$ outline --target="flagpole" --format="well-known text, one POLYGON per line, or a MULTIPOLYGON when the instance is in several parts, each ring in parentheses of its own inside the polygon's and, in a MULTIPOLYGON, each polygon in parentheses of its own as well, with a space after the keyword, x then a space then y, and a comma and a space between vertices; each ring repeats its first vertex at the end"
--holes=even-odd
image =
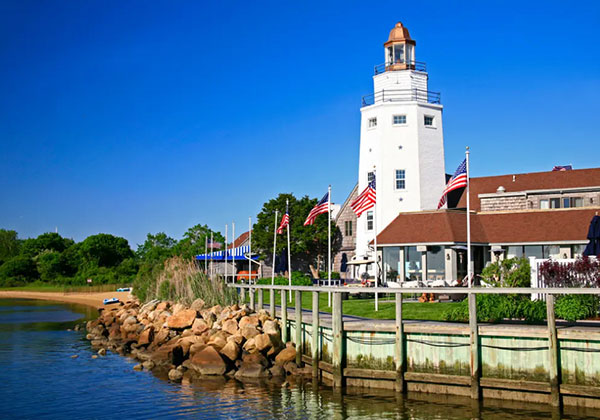
POLYGON ((211 257, 210 270, 211 274, 210 277, 212 281, 213 275, 213 259, 214 241, 213 233, 211 230, 211 257))
MULTIPOLYGON (((331 184, 328 187, 328 213, 327 211, 328 217, 328 284, 331 288, 331 184)), ((328 299, 329 307, 331 307, 331 298, 332 296, 331 291, 328 294, 328 299)))
POLYGON ((467 183, 466 190, 467 212, 467 262, 468 266, 467 270, 468 282, 468 288, 472 287, 472 281, 473 275, 472 268, 471 241, 470 216, 470 182, 469 178, 470 174, 469 162, 470 154, 470 150, 468 146, 466 148, 466 169, 467 183))
MULTIPOLYGON (((375 311, 378 311, 378 266, 377 243, 377 214, 376 210, 377 206, 377 200, 376 198, 373 208, 373 217, 375 237, 374 238, 374 246, 375 276, 375 311)), ((373 170, 375 178, 375 183, 377 178, 376 169, 375 165, 373 170)))
POLYGON ((235 252, 235 238, 236 240, 235 233, 235 222, 232 221, 232 258, 233 266, 232 273, 233 283, 237 282, 236 281, 236 273, 235 252))
POLYGON ((273 256, 272 273, 272 285, 274 285, 275 270, 276 250, 277 229, 278 214, 278 210, 276 210, 275 213, 274 234, 273 256))
MULTIPOLYGON (((287 241, 288 263, 288 278, 290 289, 292 285, 291 274, 291 260, 290 239, 290 221, 287 225, 287 241)), ((290 200, 286 199, 286 211, 289 216, 289 201, 290 200)), ((292 302, 292 297, 291 288, 288 294, 289 296, 289 302, 292 302)))
POLYGON ((225 268, 224 270, 225 282, 228 283, 228 269, 227 265, 228 257, 227 259, 228 239, 228 226, 226 223, 225 236, 225 257, 224 255, 225 261, 225 268))
POLYGON ((252 278, 252 241, 251 243, 252 237, 252 230, 251 217, 249 217, 249 284, 251 284, 252 278))
POLYGON ((209 236, 205 235, 205 256, 204 260, 205 264, 204 263, 205 272, 204 270, 206 276, 208 273, 207 261, 208 251, 208 237, 209 236))

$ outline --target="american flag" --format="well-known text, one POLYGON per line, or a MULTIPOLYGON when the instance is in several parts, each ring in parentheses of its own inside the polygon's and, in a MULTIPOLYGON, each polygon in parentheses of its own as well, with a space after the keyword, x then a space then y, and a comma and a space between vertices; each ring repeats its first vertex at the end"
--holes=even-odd
POLYGON ((467 175, 466 162, 466 158, 459 166, 456 171, 452 177, 449 181, 444 190, 441 198, 438 204, 438 210, 446 203, 447 195, 450 192, 459 188, 466 187, 468 183, 467 175))
POLYGON ((328 213, 329 201, 329 193, 326 193, 325 195, 316 205, 310 212, 305 222, 304 221, 304 226, 311 225, 313 224, 315 220, 318 215, 324 213, 328 213))
POLYGON ((287 210, 286 212, 283 216, 280 225, 277 230, 277 234, 282 234, 285 227, 289 225, 289 215, 287 210))
POLYGON ((368 185, 355 200, 351 203, 351 207, 353 211, 357 214, 357 217, 361 217, 362 213, 370 209, 375 205, 376 201, 376 182, 374 176, 372 180, 368 185))

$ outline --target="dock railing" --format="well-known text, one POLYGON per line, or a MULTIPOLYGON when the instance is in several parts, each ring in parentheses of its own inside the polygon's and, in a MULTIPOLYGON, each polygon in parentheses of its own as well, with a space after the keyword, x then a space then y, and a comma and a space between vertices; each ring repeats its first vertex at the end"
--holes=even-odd
MULTIPOLYGON (((467 294, 469 312, 470 382, 470 395, 472 399, 482 399, 482 393, 480 385, 481 373, 481 350, 477 317, 476 294, 537 294, 546 296, 549 379, 551 406, 559 407, 561 403, 560 363, 554 304, 554 295, 600 295, 600 288, 492 288, 418 287, 416 288, 391 288, 385 291, 379 288, 378 293, 394 295, 395 309, 395 349, 394 362, 396 370, 396 390, 403 393, 406 389, 406 338, 404 333, 402 312, 403 294, 426 294, 462 295, 467 294)), ((277 316, 274 295, 277 290, 281 292, 281 304, 279 316, 283 325, 282 338, 284 342, 288 342, 287 329, 288 311, 286 293, 295 293, 295 312, 295 322, 298 327, 302 322, 302 293, 312 293, 312 318, 313 332, 318 329, 320 316, 319 307, 319 293, 333 293, 331 319, 333 342, 331 370, 334 388, 343 386, 344 375, 343 362, 343 318, 342 293, 374 293, 363 287, 291 286, 232 284, 228 286, 239 289, 242 301, 246 302, 246 293, 249 293, 249 305, 254 310, 263 309, 263 290, 269 290, 270 297, 269 310, 272 317, 277 316), (258 290, 258 303, 255 296, 258 290)), ((311 353, 313 376, 318 377, 319 368, 322 364, 319 355, 317 334, 311 334, 311 353)), ((301 343, 301 328, 296 327, 295 343, 301 343)), ((298 364, 302 364, 302 355, 298 350, 296 360, 298 364)))

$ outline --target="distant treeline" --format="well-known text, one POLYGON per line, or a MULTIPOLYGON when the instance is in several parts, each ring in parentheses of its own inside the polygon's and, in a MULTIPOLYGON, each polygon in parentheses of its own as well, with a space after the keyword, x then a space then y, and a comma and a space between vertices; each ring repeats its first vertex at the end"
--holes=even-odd
MULTIPOLYGON (((103 233, 90 236, 80 242, 65 238, 57 233, 44 233, 35 238, 19 239, 17 231, 0 229, 0 287, 22 286, 36 282, 63 285, 85 285, 88 279, 92 279, 92 284, 131 284, 140 273, 147 272, 167 258, 176 255, 190 259, 204 251, 206 237, 210 237, 211 231, 208 226, 197 225, 187 230, 181 240, 174 239, 163 233, 148 234, 144 243, 137 246, 137 250, 133 250, 125 238, 103 233)), ((215 242, 223 243, 225 238, 218 232, 213 232, 215 242)))

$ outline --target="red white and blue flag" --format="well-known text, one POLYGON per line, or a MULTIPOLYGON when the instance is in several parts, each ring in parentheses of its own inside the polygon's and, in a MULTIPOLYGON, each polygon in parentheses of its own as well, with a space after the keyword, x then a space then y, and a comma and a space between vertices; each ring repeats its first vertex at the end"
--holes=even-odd
POLYGON ((356 213, 357 217, 361 217, 362 213, 372 208, 376 203, 376 182, 374 176, 372 180, 368 185, 363 191, 351 204, 352 210, 356 213))
POLYGON ((286 212, 283 216, 280 225, 277 230, 277 234, 282 234, 284 230, 289 224, 289 215, 287 209, 286 212))
POLYGON ((441 198, 438 204, 438 210, 446 203, 448 193, 459 188, 466 187, 468 183, 466 163, 466 158, 459 166, 456 171, 452 177, 449 181, 444 190, 441 198))
POLYGON ((329 193, 326 193, 325 195, 316 205, 310 212, 305 222, 304 221, 304 226, 310 225, 314 224, 316 217, 320 214, 324 213, 328 213, 329 207, 329 193))

